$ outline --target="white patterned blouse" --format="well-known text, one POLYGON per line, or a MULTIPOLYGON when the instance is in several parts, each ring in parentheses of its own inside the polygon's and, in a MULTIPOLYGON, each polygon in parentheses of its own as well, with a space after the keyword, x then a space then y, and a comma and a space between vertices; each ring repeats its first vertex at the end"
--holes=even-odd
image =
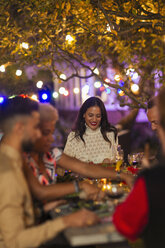
POLYGON ((64 153, 72 157, 74 157, 80 160, 85 162, 102 163, 104 159, 108 158, 109 159, 114 161, 116 157, 118 141, 118 139, 117 138, 115 142, 114 132, 107 132, 107 136, 111 143, 111 146, 109 142, 105 141, 99 127, 97 130, 93 130, 88 127, 87 127, 84 135, 83 136, 85 143, 79 138, 79 139, 75 138, 75 132, 71 132, 68 137, 66 145, 64 149, 64 153))

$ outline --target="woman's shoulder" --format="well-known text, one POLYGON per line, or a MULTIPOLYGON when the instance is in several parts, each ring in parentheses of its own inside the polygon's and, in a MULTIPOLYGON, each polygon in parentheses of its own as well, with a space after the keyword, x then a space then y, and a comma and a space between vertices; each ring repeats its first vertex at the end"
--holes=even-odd
POLYGON ((115 136, 115 132, 113 131, 107 131, 106 133, 108 137, 110 137, 114 138, 115 136))
POLYGON ((69 134, 67 139, 69 140, 73 140, 71 139, 75 138, 75 131, 71 131, 69 134))

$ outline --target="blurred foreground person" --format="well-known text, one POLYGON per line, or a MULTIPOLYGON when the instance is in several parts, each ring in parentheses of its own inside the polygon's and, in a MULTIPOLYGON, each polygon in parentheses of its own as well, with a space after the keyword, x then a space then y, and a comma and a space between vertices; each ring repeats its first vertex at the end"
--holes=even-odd
MULTIPOLYGON (((165 159, 155 167, 144 170, 138 178, 131 193, 129 195, 125 202, 119 205, 116 210, 113 217, 113 221, 118 231, 125 235, 129 239, 134 240, 140 237, 144 240, 145 247, 150 248, 165 248, 165 203, 164 199, 165 191, 165 159)), ((158 120, 158 124, 157 129, 162 145, 163 155, 165 156, 165 95, 165 88, 162 88, 159 93, 157 101, 158 120)))
POLYGON ((96 223, 98 220, 97 216, 89 211, 83 210, 73 214, 50 221, 38 226, 34 226, 34 216, 30 193, 22 169, 22 157, 23 151, 29 150, 32 146, 32 145, 41 135, 39 128, 39 120, 40 116, 38 110, 38 104, 28 98, 16 97, 15 98, 9 99, 0 106, 0 117, 2 129, 4 135, 0 145, 0 180, 1 184, 0 191, 0 247, 11 248, 25 248, 36 247, 54 237, 61 231, 70 226, 84 226, 84 225, 96 223))

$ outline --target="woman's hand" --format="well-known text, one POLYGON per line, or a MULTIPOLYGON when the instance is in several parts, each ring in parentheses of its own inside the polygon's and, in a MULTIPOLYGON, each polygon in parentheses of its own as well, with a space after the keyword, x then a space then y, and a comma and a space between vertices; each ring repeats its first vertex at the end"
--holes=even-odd
POLYGON ((79 183, 80 189, 84 192, 80 192, 80 198, 90 199, 95 200, 101 200, 105 197, 105 193, 102 191, 101 190, 101 189, 96 186, 92 184, 90 184, 86 182, 81 182, 79 183))

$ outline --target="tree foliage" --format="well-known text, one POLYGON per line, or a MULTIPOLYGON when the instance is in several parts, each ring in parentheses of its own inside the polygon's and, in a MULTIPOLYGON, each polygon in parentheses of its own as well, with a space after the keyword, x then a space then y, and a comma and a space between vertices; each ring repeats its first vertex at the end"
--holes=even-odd
POLYGON ((141 107, 145 107, 144 102, 153 94, 155 87, 155 80, 156 74, 158 83, 163 83, 165 70, 165 6, 163 0, 62 0, 24 0, 0 0, 0 64, 15 63, 21 65, 35 64, 39 66, 44 66, 48 68, 58 77, 65 67, 71 68, 72 73, 68 76, 67 80, 73 77, 84 77, 79 72, 80 67, 87 69, 86 77, 97 76, 103 83, 106 77, 106 69, 111 62, 116 70, 121 76, 125 83, 121 88, 115 80, 108 83, 110 87, 120 88, 131 98, 137 102, 141 107), (127 68, 134 68, 140 76, 140 95, 135 97, 130 90, 131 80, 130 76, 125 73, 127 68), (22 42, 29 42, 29 49, 21 48, 22 42), (99 68, 100 73, 98 76, 93 69, 99 68), (73 37, 67 41, 66 37, 73 37))

